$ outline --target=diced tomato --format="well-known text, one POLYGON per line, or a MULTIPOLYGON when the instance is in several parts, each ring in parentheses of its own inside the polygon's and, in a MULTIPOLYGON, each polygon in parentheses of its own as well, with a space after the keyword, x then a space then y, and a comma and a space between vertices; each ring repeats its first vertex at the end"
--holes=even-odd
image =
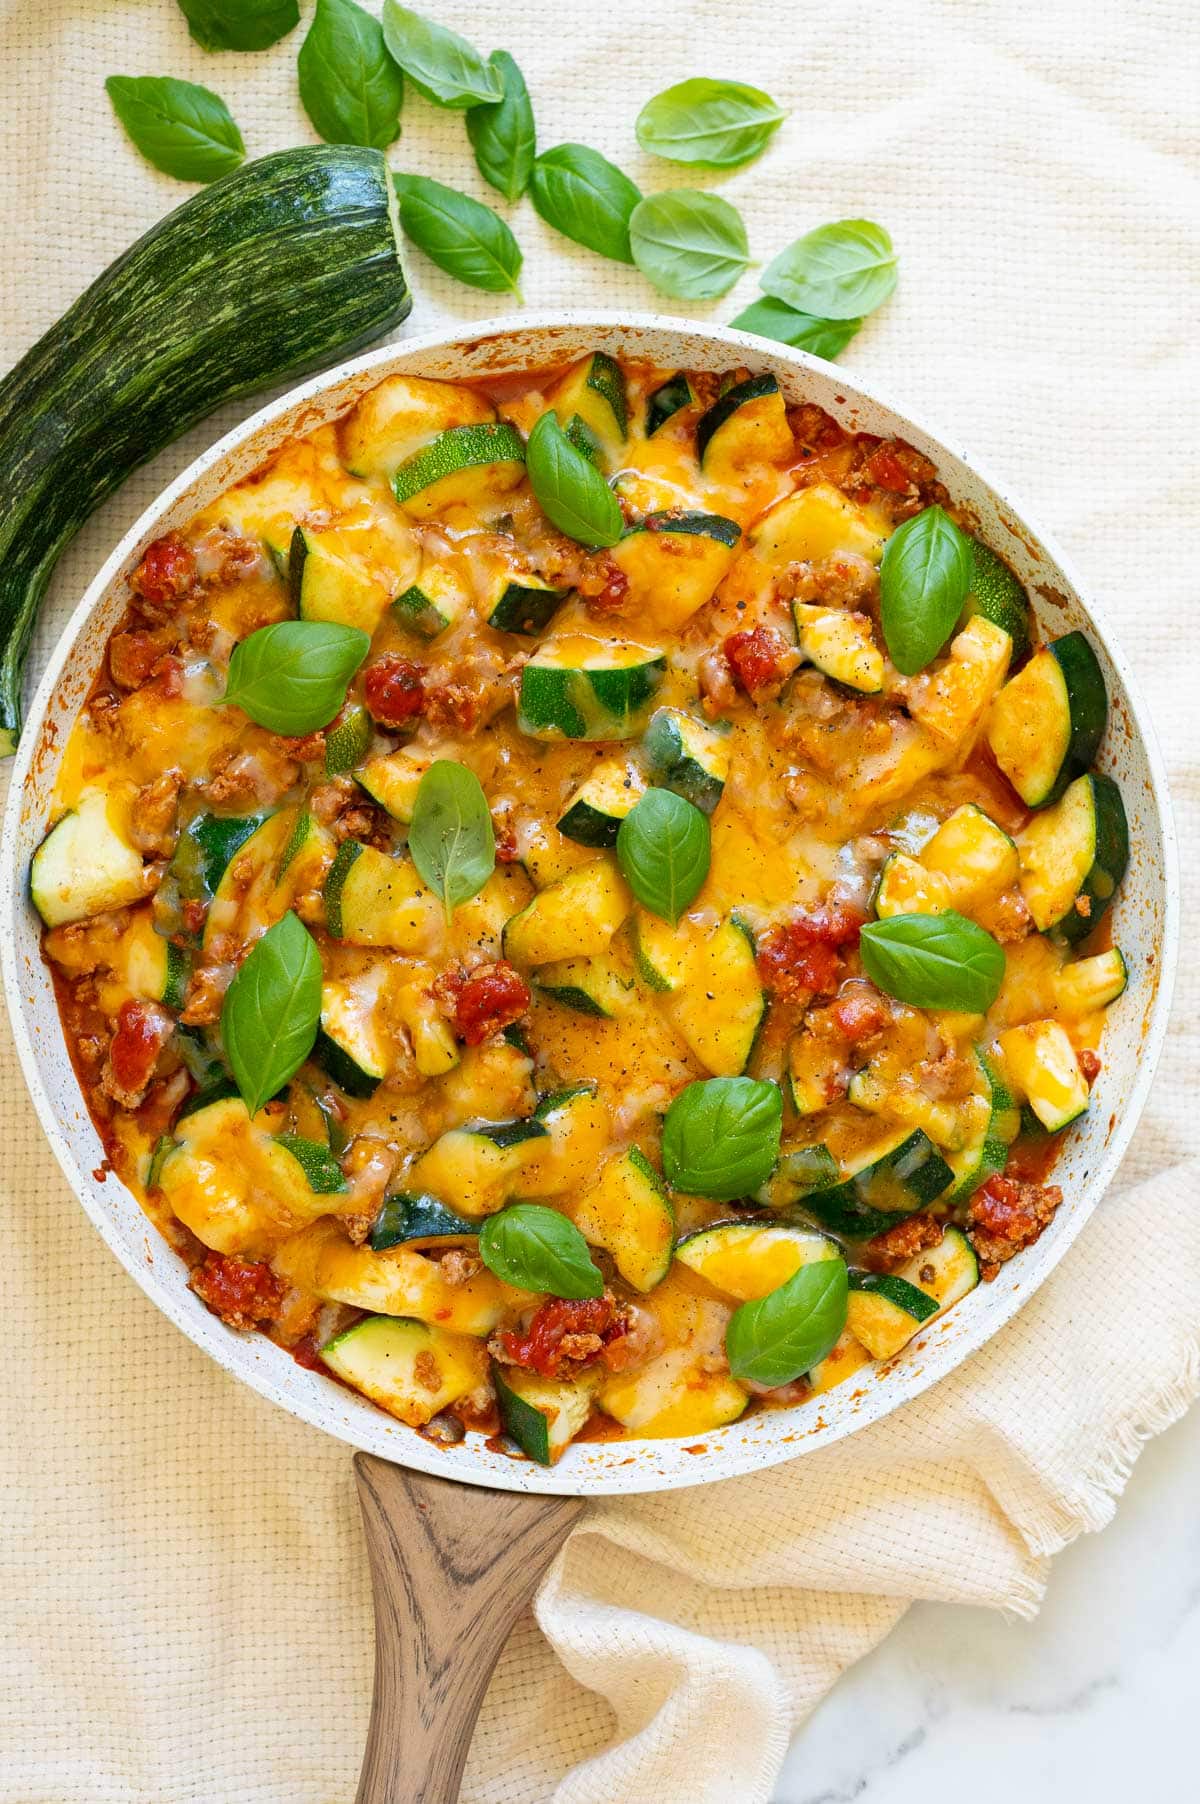
POLYGON ((130 998, 122 1004, 118 1018, 118 1026, 109 1050, 109 1064, 115 1086, 131 1096, 139 1095, 150 1082, 162 1048, 172 1029, 171 1018, 157 1005, 130 998))
POLYGON ((425 710, 424 666, 393 653, 385 653, 367 666, 364 679, 364 699, 368 711, 377 722, 386 727, 401 727, 425 710))
POLYGON ((149 545, 131 580, 131 585, 135 593, 153 608, 163 608, 187 595, 195 583, 197 575, 196 561, 193 552, 178 533, 170 533, 149 545))
POLYGON ((991 1176, 973 1195, 968 1206, 968 1236, 980 1260, 981 1274, 986 1281, 993 1279, 1001 1266, 1025 1247, 1034 1243, 1052 1219, 1062 1200, 1061 1187, 1023 1181, 1007 1174, 991 1176))
POLYGON ((211 1311, 229 1326, 247 1329, 278 1319, 285 1287, 267 1263, 247 1261, 233 1256, 210 1252, 190 1275, 189 1286, 211 1311))
POLYGON ((897 457, 891 444, 885 442, 868 460, 865 466, 865 473, 871 482, 894 493, 903 494, 909 489, 911 479, 897 457))
POLYGON ((749 694, 778 683, 786 671, 788 647, 782 636, 771 627, 757 627, 729 635, 724 642, 724 652, 737 686, 749 694))
POLYGON ((794 998, 798 993, 831 994, 837 987, 841 971, 840 951, 856 943, 865 917, 844 903, 836 900, 808 913, 800 913, 769 931, 760 944, 757 957, 758 974, 768 989, 786 998, 794 998))
POLYGON ((606 1332, 614 1329, 615 1301, 607 1291, 601 1298, 573 1300, 553 1298, 541 1305, 532 1318, 524 1335, 507 1329, 500 1334, 500 1342, 507 1361, 550 1378, 558 1376, 566 1366, 583 1364, 600 1356, 604 1350, 606 1332))
POLYGON ((888 1024, 891 1018, 889 1010, 878 993, 864 985, 854 985, 831 1005, 829 1012, 843 1038, 851 1044, 857 1044, 882 1031, 888 1024))
POLYGON ((1095 1081, 1102 1068, 1101 1060, 1095 1052, 1086 1048, 1077 1051, 1076 1057, 1082 1075, 1089 1085, 1095 1081))
POLYGON ((602 613, 618 611, 626 602, 629 590, 629 580, 624 570, 612 558, 606 557, 602 564, 604 579, 601 587, 587 596, 587 606, 595 612, 602 613))
POLYGON ((530 1007, 531 993, 528 985, 506 961, 476 966, 470 973, 455 971, 444 972, 437 982, 437 995, 450 1006, 455 1032, 470 1046, 478 1045, 522 1017, 530 1007))
POLYGON ((174 654, 167 654, 157 660, 151 671, 151 687, 166 699, 177 699, 182 695, 184 668, 182 660, 174 654))

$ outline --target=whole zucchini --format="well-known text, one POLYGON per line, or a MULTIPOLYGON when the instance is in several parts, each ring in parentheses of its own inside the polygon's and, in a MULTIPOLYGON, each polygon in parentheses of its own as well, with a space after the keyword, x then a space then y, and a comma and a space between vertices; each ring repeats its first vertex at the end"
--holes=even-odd
POLYGON ((112 264, 0 383, 0 756, 12 755, 20 729, 22 675, 34 619, 58 555, 96 506, 135 469, 224 401, 314 370, 362 347, 405 318, 412 304, 399 261, 394 189, 381 152, 354 147, 324 146, 284 151, 250 163, 186 200, 112 264))

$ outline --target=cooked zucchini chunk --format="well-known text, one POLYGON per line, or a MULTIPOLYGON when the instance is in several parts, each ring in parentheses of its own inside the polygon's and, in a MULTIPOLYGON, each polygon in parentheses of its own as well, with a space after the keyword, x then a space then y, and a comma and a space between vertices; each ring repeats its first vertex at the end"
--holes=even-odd
POLYGON ((370 760, 356 773, 359 784, 394 819, 405 825, 411 823, 417 793, 421 780, 433 761, 432 755, 409 748, 401 748, 395 752, 370 760))
POLYGON ((158 1002, 172 1011, 182 1008, 191 972, 192 956, 173 942, 156 932, 150 914, 141 913, 123 939, 122 975, 133 995, 158 1002))
POLYGON ((888 1359, 899 1351, 924 1323, 938 1313, 938 1304, 931 1296, 905 1279, 895 1275, 851 1272, 847 1305, 847 1327, 875 1359, 888 1359))
POLYGON ((391 1049, 375 1018, 378 984, 363 986, 327 979, 322 985, 321 1024, 311 1057, 348 1096, 363 1098, 371 1096, 391 1067, 391 1049))
POLYGON ((942 913, 951 907, 950 883, 943 874, 929 871, 922 861, 903 852, 895 852, 888 855, 881 867, 872 902, 874 913, 879 920, 910 913, 942 913))
POLYGON ((329 1217, 319 1220, 281 1246, 272 1259, 273 1268, 285 1281, 326 1301, 339 1302, 383 1316, 408 1317, 431 1323, 448 1332, 485 1337, 496 1325, 515 1294, 486 1270, 454 1285, 441 1275, 438 1263, 408 1245, 398 1245, 381 1252, 351 1242, 340 1223, 329 1217))
POLYGON ((720 1223, 692 1234, 680 1241, 675 1253, 678 1260, 718 1289, 741 1302, 764 1297, 789 1280, 801 1267, 814 1262, 841 1257, 837 1244, 820 1234, 797 1227, 761 1222, 720 1223))
POLYGON ((1011 641, 1006 632, 982 616, 972 617, 950 643, 948 655, 911 683, 907 703, 910 715, 931 735, 965 759, 982 730, 1005 679, 1011 656, 1011 641))
POLYGON ((1081 1071, 1075 1049, 1064 1028, 1054 1021, 1040 1021, 1013 1028, 1000 1035, 997 1046, 1016 1095, 1027 1103, 1043 1127, 1052 1133, 1062 1130, 1086 1111, 1090 1098, 1088 1083, 1081 1071))
POLYGON ((366 709, 361 704, 353 703, 345 707, 337 719, 325 732, 325 774, 330 777, 353 771, 366 755, 371 743, 374 729, 366 709))
POLYGON ((631 910, 632 897, 613 860, 603 856, 548 885, 505 925, 503 936, 504 955, 518 964, 538 966, 570 958, 587 958, 603 953, 631 910))
POLYGON ((569 588, 550 584, 531 572, 500 572, 493 578, 484 611, 489 626, 496 630, 526 636, 535 635, 543 631, 561 603, 570 592, 569 588))
POLYGON ((531 1144, 548 1137, 547 1126, 535 1119, 478 1124, 474 1127, 453 1129, 441 1135, 418 1159, 407 1176, 411 1188, 428 1192, 457 1212, 473 1218, 493 1213, 514 1195, 523 1194, 520 1179, 531 1144))
POLYGON ((393 992, 394 1005, 409 1038, 418 1075, 425 1077, 438 1077, 455 1068, 459 1062, 459 1049, 454 1033, 429 992, 427 975, 413 977, 410 981, 397 983, 393 992))
POLYGON ((972 540, 973 574, 961 621, 963 625, 973 615, 982 615, 1006 632, 1012 641, 1012 661, 1017 663, 1027 657, 1032 647, 1033 615, 1026 592, 1007 564, 993 550, 977 539, 972 540))
POLYGON ((676 632, 712 597, 731 566, 741 530, 735 522, 716 514, 675 510, 649 513, 641 523, 630 528, 609 554, 625 574, 638 614, 654 632, 676 632))
POLYGON ((797 601, 793 603, 793 615, 799 648, 805 659, 823 673, 844 686, 864 694, 876 694, 882 690, 884 673, 883 653, 875 643, 870 618, 865 614, 826 609, 797 601))
POLYGON ((1061 795, 1069 783, 1092 763, 1103 736, 1107 715, 1107 691, 1097 657, 1084 635, 1077 630, 1041 648, 995 698, 987 728, 987 741, 998 764, 1024 802, 1031 808, 1046 807, 1061 795))
POLYGON ((596 957, 559 961, 539 967, 536 980, 538 991, 576 1012, 601 1018, 614 1018, 627 1011, 631 1002, 633 983, 605 954, 596 957))
POLYGON ((647 401, 645 431, 647 438, 651 437, 682 410, 694 405, 696 397, 688 376, 682 372, 678 372, 652 392, 647 401))
POLYGON ((434 563, 425 563, 418 579, 395 598, 391 605, 391 614, 401 626, 427 640, 432 639, 464 619, 471 605, 471 591, 464 577, 455 569, 434 563))
POLYGON ((974 1058, 980 1082, 971 1104, 978 1098, 978 1105, 964 1109, 962 1120, 968 1125, 961 1146, 945 1154, 956 1179, 950 1200, 956 1202, 967 1199, 990 1177, 1004 1170, 1010 1149, 1020 1130, 1020 1111, 1008 1088, 998 1060, 976 1048, 974 1058))
POLYGON ((694 937, 685 926, 682 930, 639 907, 634 914, 632 938, 635 971, 640 981, 653 991, 664 994, 677 990, 685 979, 694 937))
POLYGON ((597 767, 574 794, 557 823, 558 831, 581 845, 598 848, 608 848, 615 845, 620 824, 632 810, 647 787, 636 765, 624 760, 611 760, 597 767))
POLYGON ((624 372, 616 361, 605 353, 594 353, 577 362, 549 391, 547 399, 564 430, 568 432, 574 421, 579 420, 594 440, 609 455, 618 451, 627 440, 629 412, 624 372))
POLYGON ((518 430, 504 421, 450 428, 398 466, 391 481, 396 498, 410 516, 422 520, 436 519, 453 507, 499 512, 504 497, 522 481, 525 468, 525 446, 518 430))
POLYGON ((573 635, 542 644, 522 668, 517 720, 521 732, 538 739, 621 740, 636 736, 665 673, 666 661, 662 652, 636 644, 600 640, 584 635, 573 635))
POLYGON ((610 1253, 621 1277, 635 1289, 647 1293, 660 1283, 670 1268, 675 1228, 673 1211, 663 1181, 636 1145, 608 1161, 596 1181, 573 1206, 571 1212, 576 1225, 590 1243, 610 1253))
POLYGON ((588 1420, 600 1382, 600 1374, 586 1371, 573 1380, 548 1380, 524 1369, 494 1366, 492 1374, 504 1429, 528 1457, 543 1466, 553 1466, 588 1420))
POLYGON ((776 378, 768 373, 751 377, 730 387, 701 417, 696 428, 696 451, 704 473, 716 482, 736 482, 747 465, 756 462, 781 462, 792 454, 794 446, 791 429, 787 422, 786 406, 776 378))
POLYGON ((320 1357, 330 1370, 408 1426, 421 1427, 459 1398, 480 1387, 487 1377, 487 1358, 484 1344, 473 1336, 450 1332, 422 1321, 376 1316, 353 1325, 320 1349, 320 1357))
POLYGON ((831 1352, 807 1374, 811 1395, 823 1394, 839 1385, 870 1362, 870 1355, 849 1329, 844 1329, 831 1352))
POLYGON ((142 857, 125 836, 115 799, 101 791, 89 791, 82 796, 76 809, 62 818, 51 830, 34 855, 30 873, 32 899, 46 926, 53 927, 82 920, 137 901, 148 892, 142 857))
POLYGON ((869 1065, 854 1073, 848 1084, 847 1099, 857 1108, 924 1131, 935 1145, 945 1152, 956 1150, 963 1145, 978 1114, 986 1120, 986 1109, 964 1111, 960 1104, 932 1098, 907 1076, 892 1078, 882 1076, 869 1065))
POLYGON ((695 940, 688 951, 684 979, 664 1003, 664 1011, 701 1065, 713 1076, 736 1076, 746 1069, 766 1011, 766 998, 757 970, 752 936, 735 914, 709 935, 695 940))
POLYGON ((951 1169, 923 1130, 901 1130, 882 1144, 853 1160, 836 1185, 809 1193, 804 1200, 804 1209, 831 1232, 853 1240, 869 1238, 936 1201, 954 1180, 951 1169))
POLYGON ((1128 826, 1120 792, 1114 780, 1101 774, 1077 777, 1054 806, 1035 816, 1017 837, 1021 891, 1036 927, 1068 943, 1083 939, 1094 930, 1111 904, 1128 864, 1128 826))
POLYGON ((238 934, 243 938, 262 930, 278 917, 282 907, 278 878, 281 861, 294 835, 296 822, 288 809, 283 809, 263 819, 226 865, 217 884, 206 917, 202 937, 203 946, 210 949, 221 935, 238 934))
POLYGON ((935 1302, 940 1314, 975 1289, 980 1281, 978 1259, 965 1234, 959 1228, 946 1228, 940 1243, 915 1255, 899 1269, 898 1276, 928 1294, 935 1302))
POLYGON ((651 779, 656 785, 673 790, 710 816, 720 801, 728 774, 730 754, 727 735, 679 708, 665 707, 655 711, 648 724, 643 741, 643 750, 651 779))
POLYGON ((637 1369, 605 1377, 597 1398, 599 1407, 635 1434, 648 1437, 701 1435, 736 1419, 745 1409, 749 1394, 725 1371, 708 1369, 722 1357, 729 1306, 684 1292, 671 1274, 646 1300, 645 1306, 654 1314, 661 1335, 667 1344, 665 1350, 637 1369))
POLYGON ((386 1196, 370 1232, 369 1244, 374 1251, 383 1251, 396 1245, 409 1244, 415 1246, 454 1244, 460 1241, 478 1239, 479 1219, 461 1216, 434 1197, 419 1193, 392 1193, 386 1196))
POLYGON ((494 421, 496 412, 490 403, 470 389, 450 383, 406 376, 392 376, 374 386, 363 395, 341 425, 341 450, 346 467, 354 476, 390 478, 398 465, 437 435, 453 428, 494 421))
POLYGON ((289 559, 289 586, 300 619, 331 622, 356 627, 372 636, 393 598, 389 582, 377 571, 366 568, 353 549, 363 535, 297 526, 292 537, 289 559))
POLYGON ((881 561, 887 533, 885 525, 848 500, 840 491, 829 484, 817 484, 786 496, 769 509, 750 535, 750 543, 758 557, 775 569, 797 562, 819 563, 840 554, 854 553, 877 565, 881 561))
POLYGON ((1077 1018, 1107 1007, 1123 993, 1129 981, 1126 962, 1120 950, 1114 948, 1104 953, 1066 963, 1053 975, 1052 986, 1055 1011, 1069 1018, 1077 1018))
POLYGON ((845 1092, 847 1073, 844 1048, 837 1040, 804 1029, 792 1039, 788 1047, 786 1077, 787 1090, 796 1113, 803 1116, 820 1112, 845 1092))
POLYGON ((991 902, 1018 881, 1019 861, 1015 842, 975 804, 965 804, 954 811, 942 824, 920 852, 920 862, 926 871, 946 879, 951 907, 967 915, 984 903, 991 902))
POLYGON ((332 937, 355 945, 389 947, 409 954, 423 949, 440 924, 441 910, 436 898, 422 884, 414 866, 354 840, 344 841, 324 883, 327 928, 332 937))
POLYGON ((520 1173, 520 1193, 522 1197, 552 1196, 568 1192, 592 1180, 610 1141, 611 1121, 607 1107, 591 1086, 577 1086, 542 1097, 533 1114, 545 1128, 547 1137, 531 1144, 520 1173))
POLYGON ((756 1194, 756 1200, 772 1210, 789 1211, 815 1190, 829 1189, 838 1183, 838 1163, 823 1142, 787 1148, 782 1154, 774 1172, 756 1194))

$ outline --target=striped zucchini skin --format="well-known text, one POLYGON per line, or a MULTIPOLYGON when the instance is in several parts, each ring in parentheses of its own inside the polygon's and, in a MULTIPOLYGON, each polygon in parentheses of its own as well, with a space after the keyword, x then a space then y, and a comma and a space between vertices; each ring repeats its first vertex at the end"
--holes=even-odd
POLYGON ((407 316, 412 302, 399 261, 394 191, 381 152, 345 146, 316 146, 281 152, 250 163, 200 191, 158 223, 100 276, 0 384, 0 465, 7 504, 0 515, 0 756, 12 754, 20 730, 22 674, 35 616, 58 555, 97 505, 137 467, 226 400, 314 371, 365 346, 407 316))

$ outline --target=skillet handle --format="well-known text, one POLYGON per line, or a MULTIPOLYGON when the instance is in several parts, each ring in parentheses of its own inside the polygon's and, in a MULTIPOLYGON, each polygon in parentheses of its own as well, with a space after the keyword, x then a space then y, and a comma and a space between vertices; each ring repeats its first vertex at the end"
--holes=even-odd
POLYGON ((494 1492, 405 1469, 360 1452, 354 1462, 372 1572, 376 1642, 374 1694, 357 1804, 456 1804, 470 1739, 490 1676, 511 1628, 583 1508, 583 1499, 494 1492))

